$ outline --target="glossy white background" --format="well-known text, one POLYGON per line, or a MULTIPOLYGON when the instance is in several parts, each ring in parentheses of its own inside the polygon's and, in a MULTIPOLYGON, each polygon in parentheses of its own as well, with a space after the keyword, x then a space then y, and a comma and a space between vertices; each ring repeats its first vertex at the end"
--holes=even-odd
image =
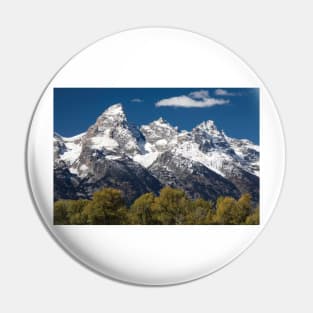
POLYGON ((17 312, 29 310, 33 312, 68 310, 79 312, 108 310, 112 312, 134 311, 139 312, 158 312, 167 310, 207 312, 210 308, 216 312, 281 310, 288 312, 312 310, 311 296, 312 267, 311 241, 312 235, 312 210, 308 202, 311 178, 310 129, 312 116, 310 70, 312 66, 309 28, 311 27, 309 2, 301 1, 291 5, 281 1, 255 4, 247 1, 237 1, 233 4, 223 1, 213 5, 206 2, 194 1, 187 6, 180 1, 147 3, 143 1, 94 3, 83 6, 76 2, 57 2, 52 3, 12 1, 1 7, 1 93, 1 187, 2 204, 1 243, 1 310, 8 312, 17 312), (24 172, 24 145, 28 123, 39 94, 54 73, 69 57, 87 44, 104 35, 126 28, 145 25, 161 25, 178 26, 206 34, 230 47, 248 62, 267 84, 279 108, 284 123, 288 150, 286 180, 280 203, 271 221, 255 244, 231 265, 204 279, 188 284, 174 287, 156 288, 135 287, 112 282, 86 270, 70 258, 55 244, 39 221, 28 195, 24 172))

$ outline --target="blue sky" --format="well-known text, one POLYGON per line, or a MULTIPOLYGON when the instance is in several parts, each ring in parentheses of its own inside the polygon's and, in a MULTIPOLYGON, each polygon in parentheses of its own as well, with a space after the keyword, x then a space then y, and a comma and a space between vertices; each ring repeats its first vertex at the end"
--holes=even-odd
POLYGON ((92 125, 100 114, 109 106, 118 103, 122 103, 129 122, 139 125, 147 124, 161 117, 180 129, 190 130, 203 121, 211 119, 216 123, 217 127, 224 130, 228 136, 239 138, 247 138, 259 145, 259 88, 225 88, 218 88, 54 88, 54 131, 65 137, 70 137, 85 131, 92 125))

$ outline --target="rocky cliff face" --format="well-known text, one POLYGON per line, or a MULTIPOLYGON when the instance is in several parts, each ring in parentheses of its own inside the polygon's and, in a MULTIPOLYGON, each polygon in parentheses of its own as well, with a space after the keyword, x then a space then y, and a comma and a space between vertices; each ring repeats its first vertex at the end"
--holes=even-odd
POLYGON ((250 192, 257 203, 259 196, 259 147, 248 140, 231 138, 217 128, 213 121, 205 121, 190 131, 180 131, 161 118, 147 125, 143 125, 139 128, 128 122, 121 104, 115 104, 107 109, 86 132, 71 138, 65 138, 55 133, 54 138, 54 171, 55 199, 66 198, 90 198, 93 192, 103 187, 111 187, 121 189, 129 203, 145 192, 153 192, 157 194, 163 186, 168 185, 185 190, 191 198, 202 197, 206 199, 215 199, 221 195, 229 195, 238 198, 242 192, 250 192))

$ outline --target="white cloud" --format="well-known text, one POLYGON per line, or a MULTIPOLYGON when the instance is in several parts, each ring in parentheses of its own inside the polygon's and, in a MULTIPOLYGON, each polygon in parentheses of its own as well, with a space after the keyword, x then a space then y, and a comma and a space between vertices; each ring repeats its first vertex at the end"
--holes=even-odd
POLYGON ((200 91, 196 91, 189 93, 189 95, 190 97, 196 99, 204 99, 209 98, 209 92, 206 90, 198 90, 200 91))
POLYGON ((240 93, 230 92, 224 89, 216 89, 214 93, 216 94, 214 95, 221 96, 238 96, 242 95, 240 93))
POLYGON ((223 99, 218 99, 210 97, 208 91, 206 90, 200 90, 198 91, 194 91, 187 95, 183 95, 175 97, 168 98, 162 99, 155 104, 157 107, 168 106, 176 107, 193 108, 198 108, 211 107, 217 105, 223 105, 229 103, 229 100, 223 99))
POLYGON ((139 103, 143 102, 143 100, 139 98, 135 98, 130 101, 133 102, 139 103))

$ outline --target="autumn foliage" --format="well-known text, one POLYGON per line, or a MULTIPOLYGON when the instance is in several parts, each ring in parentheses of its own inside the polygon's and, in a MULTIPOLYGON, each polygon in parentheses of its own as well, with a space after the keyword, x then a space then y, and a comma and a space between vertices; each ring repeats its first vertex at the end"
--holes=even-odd
POLYGON ((54 203, 54 224, 59 225, 165 225, 255 225, 259 224, 259 208, 254 206, 252 202, 250 194, 244 194, 237 200, 231 197, 218 197, 216 203, 199 198, 193 200, 187 197, 183 190, 164 187, 161 191, 159 196, 149 193, 143 194, 138 198, 129 206, 126 205, 121 191, 113 188, 105 188, 93 194, 92 200, 78 199, 80 200, 59 200, 54 203))

